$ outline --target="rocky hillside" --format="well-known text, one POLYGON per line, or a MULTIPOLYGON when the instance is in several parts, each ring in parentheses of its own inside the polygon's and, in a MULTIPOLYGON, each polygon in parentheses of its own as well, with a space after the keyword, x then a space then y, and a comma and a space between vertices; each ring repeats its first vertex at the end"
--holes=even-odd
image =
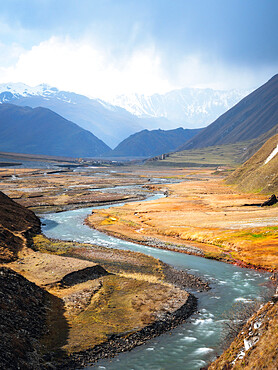
POLYGON ((119 144, 115 149, 108 154, 109 156, 120 157, 125 157, 129 156, 136 157, 136 156, 143 157, 147 157, 154 156, 173 151, 179 147, 182 143, 196 135, 201 129, 187 129, 179 128, 172 130, 144 130, 130 136, 119 144))
POLYGON ((227 350, 214 362, 208 367, 208 370, 229 369, 270 369, 268 370, 277 369, 278 361, 277 342, 278 344, 278 333, 277 329, 278 325, 278 310, 277 295, 273 300, 264 305, 258 312, 251 317, 227 350))
POLYGON ((259 138, 254 139, 249 143, 244 148, 243 154, 241 158, 241 163, 243 163, 246 161, 260 149, 266 141, 275 135, 278 134, 278 122, 274 127, 265 133, 258 137, 259 138))
POLYGON ((278 133, 272 137, 246 162, 228 177, 227 182, 230 184, 236 184, 240 190, 251 192, 274 193, 278 193, 278 170, 277 172, 278 164, 278 133))
POLYGON ((46 331, 46 315, 48 303, 48 296, 50 296, 47 292, 11 269, 4 267, 0 267, 0 369, 50 369, 43 362, 40 347, 39 340, 46 331))
POLYGON ((245 141, 256 138, 270 130, 277 125, 278 119, 278 75, 275 75, 265 84, 250 94, 212 123, 192 139, 179 148, 179 150, 184 150, 219 145, 237 143, 235 142, 245 141))
POLYGON ((21 107, 10 104, 0 104, 0 151, 9 152, 70 157, 93 157, 101 155, 111 149, 90 132, 83 129, 74 123, 68 120, 48 109, 39 107, 33 109, 29 107, 21 107))
POLYGON ((9 262, 16 259, 17 253, 27 242, 28 238, 35 234, 40 232, 40 220, 33 212, 15 202, 3 193, 0 191, 0 262, 9 262))

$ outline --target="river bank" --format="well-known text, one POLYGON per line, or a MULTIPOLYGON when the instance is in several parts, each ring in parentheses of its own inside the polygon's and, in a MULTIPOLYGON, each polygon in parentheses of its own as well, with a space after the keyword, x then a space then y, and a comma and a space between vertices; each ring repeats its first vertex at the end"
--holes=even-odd
MULTIPOLYGON (((102 234, 98 234, 93 230, 86 227, 83 223, 84 218, 91 211, 79 209, 79 210, 59 213, 46 216, 48 220, 43 220, 46 226, 43 227, 49 237, 49 232, 54 232, 58 231, 58 236, 53 234, 54 238, 76 240, 83 242, 101 243, 109 248, 104 248, 99 246, 94 248, 88 245, 84 247, 73 242, 71 246, 65 242, 51 240, 48 244, 52 246, 49 251, 44 250, 39 253, 48 252, 56 254, 63 252, 61 257, 65 258, 70 262, 74 256, 70 254, 82 251, 83 254, 80 261, 92 257, 98 249, 98 254, 94 256, 95 260, 93 264, 97 263, 101 265, 107 263, 104 267, 108 269, 108 265, 110 264, 111 272, 120 275, 120 280, 122 285, 117 285, 124 287, 130 283, 131 273, 135 278, 135 274, 141 273, 141 281, 136 284, 137 288, 145 290, 145 287, 149 285, 149 297, 144 296, 143 300, 148 303, 156 290, 154 288, 157 281, 145 281, 150 278, 150 270, 158 277, 163 273, 165 279, 166 274, 165 270, 161 269, 161 264, 155 265, 149 264, 149 268, 147 267, 148 263, 142 264, 142 253, 140 259, 135 263, 125 263, 128 261, 122 259, 123 253, 113 249, 113 253, 110 248, 118 248, 133 249, 152 255, 161 260, 165 260, 179 268, 183 268, 188 269, 188 262, 192 261, 193 270, 198 270, 200 275, 204 275, 204 271, 208 273, 213 282, 213 292, 205 292, 198 295, 200 306, 200 310, 196 316, 192 320, 192 325, 187 323, 188 332, 184 337, 186 342, 186 346, 182 345, 184 356, 183 360, 175 352, 175 357, 171 359, 171 366, 177 361, 183 361, 183 368, 194 369, 205 364, 214 351, 211 347, 216 347, 220 345, 217 339, 213 340, 210 336, 217 332, 218 323, 213 318, 218 314, 214 311, 219 307, 211 304, 215 299, 221 298, 221 305, 218 309, 225 310, 228 305, 236 299, 248 299, 257 297, 259 291, 257 287, 258 282, 263 283, 264 279, 256 272, 246 272, 242 273, 241 269, 231 266, 222 266, 221 263, 183 254, 178 253, 177 257, 173 251, 160 250, 142 245, 132 245, 121 240, 117 240, 102 234), (111 260, 111 255, 118 255, 117 259, 111 260), (198 326, 204 325, 199 335, 198 326), (119 271, 121 268, 127 269, 124 273, 119 271), (227 271, 232 271, 227 280, 227 271), (194 354, 195 358, 190 360, 191 356, 190 353, 194 354), (222 283, 227 286, 222 290, 222 283), (110 262, 106 260, 110 254, 110 262), (145 271, 142 275, 142 265, 145 271), (237 290, 240 283, 240 291, 237 290), (223 273, 221 278, 222 267, 223 269, 223 273), (56 242, 61 245, 55 245, 56 242), (190 329, 194 334, 190 333, 190 329), (228 288, 230 285, 230 292, 228 288)), ((106 287, 103 291, 108 299, 106 314, 103 322, 105 322, 111 313, 111 309, 114 305, 111 300, 113 297, 112 292, 118 289, 113 276, 103 277, 106 282, 106 287)), ((82 311, 87 306, 88 298, 86 298, 88 286, 83 286, 81 290, 82 294, 73 295, 75 288, 71 288, 70 297, 78 297, 78 302, 71 305, 71 309, 81 306, 82 311)), ((86 316, 83 329, 79 326, 74 334, 80 337, 80 332, 88 334, 86 330, 89 322, 95 321, 86 316)), ((52 292, 59 299, 66 298, 65 292, 56 286, 52 286, 52 292)), ((164 366, 167 370, 167 349, 158 356, 155 354, 156 361, 163 361, 164 366)), ((32 275, 38 278, 38 271, 44 267, 38 263, 43 261, 38 259, 33 265, 33 267, 38 264, 32 275)), ((53 256, 56 260, 57 268, 63 266, 64 263, 58 262, 58 255, 53 256)), ((95 281, 91 289, 95 291, 99 289, 100 285, 95 281)), ((140 299, 134 307, 138 317, 138 307, 142 307, 142 303, 138 305, 140 299)), ((26 274, 29 266, 18 264, 24 269, 26 274)), ((146 364, 154 359, 144 356, 146 364)), ((168 352, 171 353, 175 347, 172 342, 168 352)), ((131 258, 130 254, 125 251, 125 258, 131 258)), ((134 287, 133 282, 129 289, 134 293, 134 287)), ((44 242, 40 239, 41 247, 45 248, 44 242)), ((81 353, 87 349, 81 351, 75 348, 73 352, 79 352, 81 353)), ((177 290, 175 293, 179 295, 183 293, 177 290)), ((142 346, 142 351, 149 346, 142 346)), ((95 308, 100 305, 98 304, 105 301, 99 301, 95 308)), ((172 306, 172 312, 177 311, 172 306)), ((113 328, 113 334, 118 335, 113 328)), ((58 338, 54 336, 53 338, 54 342, 58 338)), ((115 321, 115 317, 111 317, 112 321, 115 321)), ((172 238, 176 243, 176 237, 172 238)), ((126 306, 124 306, 122 310, 126 310, 126 306)), ((153 341, 151 340, 151 346, 153 346, 153 341)), ((176 334, 170 337, 175 338, 176 334)), ((32 255, 29 260, 33 260, 32 255)), ((127 296, 127 301, 131 300, 127 296)), ((196 286, 194 289, 199 290, 196 286)))
POLYGON ((155 340, 148 341, 145 346, 141 346, 125 355, 120 355, 114 362, 100 361, 96 368, 106 367, 108 369, 120 369, 124 368, 131 369, 135 366, 147 368, 152 367, 170 369, 174 366, 178 369, 198 369, 208 363, 216 354, 220 354, 224 338, 219 339, 222 326, 221 314, 230 310, 232 305, 238 302, 242 302, 248 305, 249 300, 262 299, 260 295, 261 288, 264 292, 269 290, 268 281, 269 275, 227 264, 185 254, 178 253, 131 243, 123 240, 117 239, 89 228, 82 222, 91 209, 80 210, 47 215, 43 222, 43 230, 48 237, 60 238, 70 240, 93 242, 103 246, 107 246, 115 252, 114 248, 142 252, 147 255, 151 255, 176 267, 204 278, 209 281, 212 289, 201 293, 194 293, 198 299, 199 306, 197 314, 192 316, 186 325, 179 326, 173 331, 172 335, 160 336, 155 340), (145 358, 142 364, 141 358, 145 358))
POLYGON ((58 364, 58 369, 74 369, 79 367, 83 367, 94 364, 96 362, 101 359, 107 359, 115 357, 118 354, 124 352, 129 351, 138 346, 144 345, 148 341, 164 333, 173 329, 182 323, 197 310, 197 299, 190 293, 187 300, 179 309, 172 313, 164 315, 160 320, 155 321, 151 324, 146 326, 138 331, 130 333, 124 333, 120 335, 111 335, 108 341, 96 346, 91 349, 77 353, 70 354, 69 360, 66 360, 60 367, 58 364))
MULTIPOLYGON (((95 227, 95 223, 90 223, 90 215, 85 220, 85 224, 90 227, 99 230, 107 235, 126 241, 154 248, 186 254, 197 256, 207 259, 210 259, 234 265, 240 267, 260 271, 272 272, 275 274, 276 271, 271 268, 267 268, 250 263, 247 263, 238 259, 233 258, 230 254, 226 253, 206 253, 204 250, 204 243, 189 240, 184 244, 173 243, 173 238, 171 242, 169 240, 164 242, 160 239, 151 237, 140 239, 138 237, 134 238, 122 235, 117 232, 110 231, 95 227)), ((212 245, 207 244, 208 248, 212 245)))
MULTIPOLYGON (((41 333, 34 339, 31 331, 27 333, 23 343, 33 342, 35 347, 26 348, 26 355, 20 354, 16 362, 25 364, 28 358, 27 368, 31 368, 36 363, 37 368, 48 368, 48 364, 64 368, 76 368, 130 349, 143 343, 175 327, 188 318, 196 310, 197 300, 193 295, 186 292, 185 287, 195 288, 199 291, 209 290, 209 286, 199 278, 173 268, 155 258, 131 251, 115 250, 90 244, 48 239, 41 234, 36 234, 39 230, 39 221, 34 214, 2 194, 0 200, 3 219, 11 230, 22 230, 22 235, 16 231, 17 237, 24 238, 22 245, 10 259, 4 258, 2 266, 20 279, 27 290, 34 286, 40 294, 47 294, 47 303, 42 300, 38 304, 42 309, 44 316, 41 321, 41 333), (25 214, 28 219, 28 234, 20 217, 15 219, 10 225, 8 214, 11 210, 15 213, 25 214)), ((32 300, 23 312, 20 299, 24 301, 26 297, 13 297, 13 290, 7 295, 4 284, 1 297, 10 301, 19 300, 19 306, 14 309, 13 316, 26 315, 32 317, 32 300)), ((9 337, 11 331, 5 322, 1 324, 3 338, 9 337)), ((9 256, 9 244, 5 244, 5 256, 9 256)), ((16 351, 11 342, 6 350, 16 351)), ((14 331, 22 331, 19 322, 14 331)))
POLYGON ((273 271, 278 270, 278 258, 276 253, 278 229, 277 205, 270 207, 258 207, 266 197, 261 195, 240 193, 231 187, 226 185, 214 176, 208 177, 205 181, 188 181, 167 185, 168 194, 166 198, 151 202, 127 204, 124 206, 101 210, 94 210, 93 214, 89 216, 86 221, 89 226, 111 235, 138 243, 170 249, 174 248, 179 252, 196 254, 208 258, 236 264, 243 267, 273 271))
POLYGON ((19 254, 19 262, 10 263, 9 267, 33 281, 61 302, 62 310, 55 313, 55 308, 51 307, 48 316, 51 323, 50 336, 46 335, 42 341, 45 353, 53 352, 45 357, 56 367, 66 369, 87 366, 103 358, 111 358, 118 354, 143 344, 149 340, 176 327, 183 322, 197 310, 197 298, 185 291, 187 287, 201 291, 209 290, 208 284, 200 279, 183 271, 177 270, 160 261, 138 253, 116 250, 85 244, 50 240, 40 235, 34 237, 33 247, 36 251, 25 250, 19 254), (70 287, 62 284, 73 272, 85 274, 86 269, 104 265, 105 274, 94 277, 88 277, 72 282, 70 287), (68 323, 65 327, 55 332, 59 325, 61 312, 68 323))

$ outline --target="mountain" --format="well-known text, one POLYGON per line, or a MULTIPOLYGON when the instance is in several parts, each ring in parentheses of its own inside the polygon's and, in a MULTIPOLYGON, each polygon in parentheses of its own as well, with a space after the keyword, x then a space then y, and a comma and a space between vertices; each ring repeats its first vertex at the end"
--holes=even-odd
POLYGON ((43 107, 48 108, 91 132, 113 148, 130 135, 145 129, 162 129, 167 130, 182 126, 186 128, 204 127, 241 99, 248 92, 240 91, 217 91, 206 89, 186 89, 178 90, 162 95, 157 94, 147 98, 143 95, 123 96, 114 100, 109 103, 98 99, 91 99, 85 96, 69 92, 62 91, 44 84, 34 87, 30 87, 21 83, 0 84, 0 102, 33 107, 43 107))
POLYGON ((252 140, 246 145, 244 149, 245 149, 241 159, 243 164, 246 161, 260 149, 263 145, 269 139, 273 136, 277 134, 278 134, 278 122, 274 127, 265 133, 259 136, 259 137, 252 140))
POLYGON ((266 83, 243 99, 236 105, 221 116, 192 139, 185 143, 179 150, 191 149, 226 144, 230 144, 242 141, 250 140, 258 137, 273 128, 278 122, 278 75, 275 75, 266 83))
POLYGON ((69 121, 48 109, 39 107, 38 108, 22 107, 11 104, 0 104, 0 151, 7 152, 50 155, 55 156, 82 157, 97 157, 111 149, 90 132, 69 121))
POLYGON ((243 165, 237 169, 226 179, 229 184, 237 184, 240 190, 252 192, 273 193, 278 193, 278 170, 277 172, 278 164, 278 133, 273 136, 247 161, 243 165))
POLYGON ((140 117, 147 117, 166 118, 170 121, 188 128, 203 127, 209 124, 239 101, 251 91, 244 90, 234 90, 224 91, 208 89, 204 89, 184 88, 185 89, 174 90, 164 94, 156 94, 149 96, 135 94, 128 96, 121 95, 109 101, 111 104, 119 106, 125 109, 131 113, 140 117))
POLYGON ((188 129, 179 128, 172 130, 154 130, 150 131, 148 130, 144 130, 130 136, 119 144, 114 150, 107 154, 107 155, 115 157, 129 157, 127 156, 137 157, 135 156, 146 157, 155 156, 173 151, 179 147, 180 145, 194 136, 201 130, 199 129, 188 129))
POLYGON ((6 195, 0 191, 0 263, 6 262, 10 262, 16 259, 18 251, 24 246, 25 242, 28 242, 34 234, 40 233, 41 227, 40 219, 30 210, 22 206, 11 199, 6 195))
POLYGON ((10 103, 22 106, 29 106, 33 108, 40 107, 48 108, 85 129, 90 131, 106 143, 113 147, 129 135, 145 128, 144 122, 122 108, 114 106, 97 99, 89 99, 88 97, 70 92, 60 91, 53 87, 43 84, 33 88, 21 83, 17 84, 8 84, 0 85, 0 102, 5 103, 10 103))

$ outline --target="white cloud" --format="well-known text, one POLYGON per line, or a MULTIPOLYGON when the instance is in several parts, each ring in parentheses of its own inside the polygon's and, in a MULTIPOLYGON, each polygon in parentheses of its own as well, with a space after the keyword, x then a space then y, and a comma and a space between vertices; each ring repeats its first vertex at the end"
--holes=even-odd
POLYGON ((91 96, 102 98, 108 98, 120 94, 137 92, 142 93, 151 94, 158 91, 163 92, 172 88, 168 81, 164 78, 159 55, 153 47, 149 47, 144 49, 139 50, 124 58, 116 59, 106 50, 98 45, 84 40, 81 42, 76 42, 69 39, 63 39, 52 37, 20 55, 16 64, 8 68, 2 68, 0 77, 3 82, 23 82, 33 86, 42 83, 47 83, 61 89, 78 92, 91 96))
POLYGON ((175 74, 172 79, 172 83, 183 87, 183 86, 195 88, 209 88, 219 90, 242 89, 250 89, 255 88, 266 82, 270 78, 274 75, 276 70, 275 66, 267 68, 253 68, 241 66, 241 67, 230 64, 229 66, 216 58, 214 59, 206 55, 196 54, 194 55, 189 55, 180 60, 177 66, 175 74))
MULTIPOLYGON (((167 71, 167 58, 152 45, 144 47, 125 55, 121 54, 116 57, 113 51, 101 44, 85 39, 76 42, 69 38, 53 37, 25 51, 14 45, 10 48, 11 60, 16 58, 16 63, 7 67, 0 61, 0 82, 22 82, 32 86, 44 83, 54 86, 58 88, 108 100, 117 95, 136 93, 149 95, 155 93, 163 93, 175 88, 192 87, 223 89, 240 88, 247 89, 258 86, 263 83, 274 74, 270 70, 257 71, 224 65, 217 60, 209 60, 203 55, 193 55, 184 57, 171 66, 171 72, 167 71)), ((0 45, 0 52, 6 45, 0 45)))

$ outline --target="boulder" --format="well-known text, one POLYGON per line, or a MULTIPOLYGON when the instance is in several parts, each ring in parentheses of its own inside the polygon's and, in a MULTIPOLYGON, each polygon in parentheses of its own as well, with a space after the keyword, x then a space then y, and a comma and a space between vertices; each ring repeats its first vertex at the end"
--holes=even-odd
POLYGON ((272 194, 270 198, 268 200, 261 204, 261 207, 267 206, 271 206, 277 203, 278 202, 277 198, 275 194, 272 194))

